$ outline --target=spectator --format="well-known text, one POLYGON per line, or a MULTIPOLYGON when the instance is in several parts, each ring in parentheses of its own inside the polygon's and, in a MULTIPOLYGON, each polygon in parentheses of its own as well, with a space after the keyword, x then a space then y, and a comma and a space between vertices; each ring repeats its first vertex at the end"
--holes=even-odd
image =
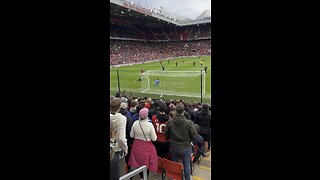
POLYGON ((150 108, 152 99, 151 98, 147 98, 146 102, 145 103, 144 107, 149 109, 150 108))
MULTIPOLYGON (((137 113, 133 115, 133 122, 137 121, 139 118, 139 114, 140 110, 144 108, 145 107, 141 104, 138 105, 136 111, 137 109, 137 113)), ((148 121, 148 122, 152 122, 151 119, 152 118, 147 117, 148 121)))
POLYGON ((198 146, 199 150, 199 154, 203 156, 203 157, 207 156, 204 154, 204 141, 203 137, 199 135, 200 129, 200 127, 196 124, 195 123, 195 127, 197 131, 197 134, 194 140, 193 139, 193 144, 198 146))
POLYGON ((165 113, 167 108, 165 102, 161 102, 159 106, 159 110, 158 114, 154 115, 153 114, 152 120, 156 133, 157 137, 157 141, 154 142, 157 152, 158 157, 167 158, 169 153, 169 143, 167 137, 166 139, 165 130, 166 126, 169 119, 170 118, 168 114, 165 113))
MULTIPOLYGON (((120 174, 119 166, 117 166, 118 162, 118 159, 116 158, 111 157, 113 156, 112 151, 113 146, 111 142, 110 144, 110 167, 113 167, 113 172, 115 173, 110 174, 110 179, 112 180, 116 180, 116 179, 118 180, 120 177, 119 172, 120 174)), ((110 121, 110 142, 113 141, 116 136, 114 129, 114 125, 113 121, 110 121)))
MULTIPOLYGON (((124 116, 125 116, 127 121, 126 122, 126 134, 128 149, 128 154, 130 154, 130 151, 132 146, 133 140, 130 136, 130 133, 133 123, 131 116, 131 114, 126 110, 127 108, 127 104, 126 102, 122 102, 121 104, 121 108, 119 112, 124 116)), ((129 156, 126 156, 125 159, 126 164, 128 164, 129 156)))
POLYGON ((203 138, 205 142, 205 153, 209 152, 208 151, 208 144, 210 132, 211 122, 211 114, 208 109, 208 104, 204 103, 206 104, 203 104, 202 109, 197 112, 196 115, 196 119, 195 124, 199 125, 200 129, 200 131, 199 133, 203 138))
POLYGON ((166 114, 170 114, 170 110, 171 111, 169 107, 171 103, 170 100, 165 100, 166 106, 167 104, 167 109, 166 114))
POLYGON ((148 114, 148 118, 151 119, 152 119, 152 116, 156 114, 156 110, 154 105, 154 101, 151 101, 150 106, 148 109, 149 110, 148 114))
POLYGON ((139 104, 136 108, 136 112, 137 113, 133 114, 133 120, 132 118, 133 122, 134 122, 139 119, 139 114, 140 110, 144 108, 143 105, 139 104))
MULTIPOLYGON (((209 106, 209 110, 212 114, 211 115, 212 120, 211 121, 215 120, 216 118, 216 113, 215 108, 214 106, 212 111, 211 108, 213 106, 209 106)), ((209 138, 208 145, 208 150, 210 151, 212 143, 211 134, 212 134, 211 131, 213 129, 210 128, 209 138)))
POLYGON ((191 158, 192 149, 191 142, 195 139, 196 135, 196 130, 194 125, 191 121, 186 119, 184 115, 184 109, 183 105, 180 104, 176 106, 176 110, 177 116, 170 120, 167 124, 167 126, 165 130, 165 133, 167 137, 170 141, 170 153, 173 161, 177 162, 181 159, 182 159, 184 170, 184 174, 185 180, 190 180, 191 176, 190 164, 191 158))
POLYGON ((189 113, 190 117, 190 120, 194 122, 195 122, 195 112, 193 106, 189 105, 191 104, 186 104, 185 109, 185 111, 189 113))
POLYGON ((114 126, 114 129, 113 129, 116 134, 116 135, 111 141, 114 147, 115 155, 113 160, 116 161, 115 166, 112 166, 110 170, 113 172, 119 172, 119 177, 123 176, 126 172, 125 171, 125 160, 124 156, 126 156, 128 152, 128 149, 126 135, 126 121, 127 121, 126 117, 119 113, 121 103, 120 99, 116 98, 113 98, 110 102, 110 121, 112 121, 114 126))
MULTIPOLYGON (((139 120, 134 122, 134 123, 131 130, 130 135, 134 140, 131 153, 129 160, 129 166, 134 167, 140 167, 144 165, 148 168, 147 175, 149 175, 149 170, 155 173, 157 171, 158 165, 158 160, 156 150, 154 146, 151 141, 155 141, 158 139, 157 138, 154 127, 153 127, 152 123, 148 122, 148 109, 144 108, 140 110, 139 115, 139 120)), ((140 176, 141 180, 143 178, 143 174, 141 171, 140 176)))
POLYGON ((156 115, 159 111, 159 106, 162 101, 160 100, 155 100, 154 103, 155 113, 156 115))
POLYGON ((127 100, 125 100, 121 98, 122 99, 121 102, 122 100, 121 105, 122 112, 120 109, 121 113, 120 111, 121 114, 123 111, 124 114, 123 115, 130 117, 131 121, 132 119, 131 113, 127 110, 128 106, 128 104, 127 100))
POLYGON ((138 104, 137 101, 133 100, 131 100, 130 103, 130 110, 129 110, 131 114, 132 119, 133 119, 133 115, 136 114, 137 109, 136 109, 138 104))
POLYGON ((169 114, 170 119, 177 117, 176 116, 176 111, 170 111, 169 114))

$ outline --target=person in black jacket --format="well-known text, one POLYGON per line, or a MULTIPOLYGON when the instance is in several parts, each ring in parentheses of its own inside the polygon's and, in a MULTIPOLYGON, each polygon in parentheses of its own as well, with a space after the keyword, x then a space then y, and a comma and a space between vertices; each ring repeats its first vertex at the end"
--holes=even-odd
POLYGON ((151 101, 150 106, 148 109, 149 110, 148 113, 148 118, 151 119, 153 118, 151 117, 157 113, 156 109, 154 105, 154 101, 151 101))
POLYGON ((199 133, 203 138, 205 142, 205 153, 208 152, 208 143, 210 135, 211 119, 211 111, 210 113, 208 104, 204 103, 202 107, 202 110, 197 112, 196 115, 196 119, 195 124, 196 124, 200 127, 200 131, 199 133))
MULTIPOLYGON (((125 116, 127 120, 126 127, 126 136, 128 148, 128 153, 129 155, 131 151, 131 147, 133 143, 133 138, 130 137, 130 133, 133 123, 133 121, 131 117, 129 111, 128 113, 127 108, 128 106, 126 102, 122 102, 121 104, 121 108, 119 112, 120 113, 125 116)), ((126 157, 125 155, 125 160, 126 164, 128 164, 129 156, 128 154, 126 157)))
POLYGON ((195 125, 197 132, 197 134, 194 140, 193 141, 193 145, 197 145, 199 149, 198 150, 199 155, 202 155, 204 157, 206 156, 203 151, 204 149, 204 141, 203 137, 199 135, 200 129, 200 128, 196 123, 195 125))

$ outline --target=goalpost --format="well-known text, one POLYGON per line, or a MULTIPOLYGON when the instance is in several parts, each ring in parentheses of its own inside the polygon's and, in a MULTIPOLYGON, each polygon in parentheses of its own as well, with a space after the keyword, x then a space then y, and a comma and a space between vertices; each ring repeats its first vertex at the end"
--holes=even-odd
POLYGON ((151 70, 145 71, 145 75, 141 82, 141 92, 144 93, 155 94, 168 95, 172 95, 192 97, 200 97, 202 92, 202 97, 206 92, 205 87, 205 83, 206 75, 204 71, 171 71, 151 70), (155 82, 156 79, 159 79, 160 83, 156 86, 155 82))

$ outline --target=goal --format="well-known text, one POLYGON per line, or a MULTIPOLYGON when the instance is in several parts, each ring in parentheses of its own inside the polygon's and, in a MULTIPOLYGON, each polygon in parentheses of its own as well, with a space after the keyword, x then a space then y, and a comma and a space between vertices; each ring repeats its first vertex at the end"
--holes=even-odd
POLYGON ((206 75, 204 71, 167 71, 149 70, 145 72, 145 76, 141 82, 141 92, 144 93, 155 94, 168 95, 172 95, 192 97, 201 97, 201 87, 202 89, 202 95, 206 93, 205 86, 206 75), (156 79, 159 79, 160 83, 156 86, 155 82, 156 79))

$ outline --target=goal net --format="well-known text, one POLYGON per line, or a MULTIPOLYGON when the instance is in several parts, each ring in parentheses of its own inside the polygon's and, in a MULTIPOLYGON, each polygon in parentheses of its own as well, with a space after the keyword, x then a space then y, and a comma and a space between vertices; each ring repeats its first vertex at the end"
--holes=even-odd
POLYGON ((205 82, 206 76, 204 71, 190 71, 164 71, 150 70, 145 72, 145 77, 141 81, 141 92, 144 93, 154 94, 171 95, 183 96, 192 97, 201 97, 201 86, 202 88, 202 95, 204 95, 206 91, 205 88, 205 82), (155 83, 158 78, 159 82, 158 85, 155 83), (202 78, 202 83, 200 82, 202 78))

